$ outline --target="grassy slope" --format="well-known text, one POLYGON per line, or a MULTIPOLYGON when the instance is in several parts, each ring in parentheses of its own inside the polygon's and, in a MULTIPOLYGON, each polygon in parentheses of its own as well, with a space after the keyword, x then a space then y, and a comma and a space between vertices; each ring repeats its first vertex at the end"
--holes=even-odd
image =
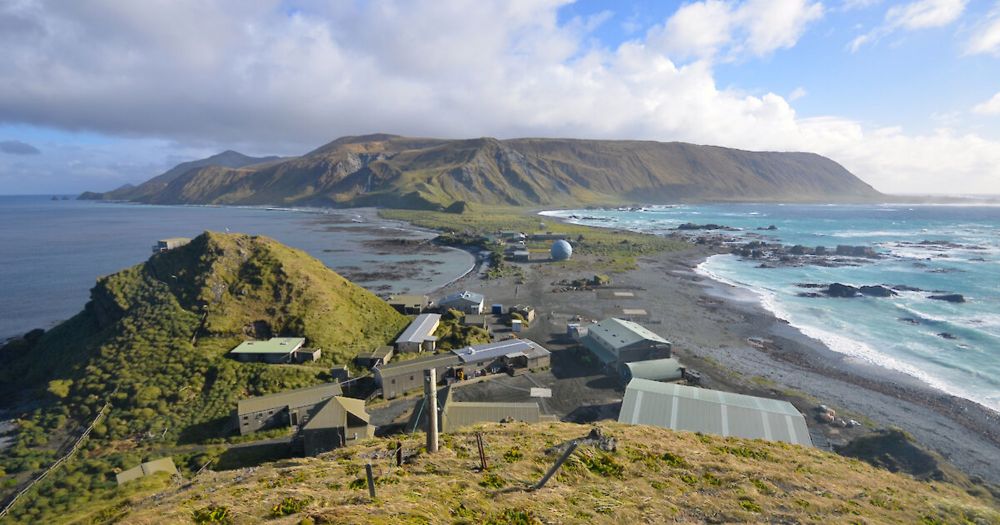
POLYGON ((545 489, 537 492, 524 491, 555 461, 556 453, 545 454, 547 448, 587 434, 589 427, 565 423, 489 425, 443 436, 440 454, 421 454, 422 433, 403 438, 406 454, 418 453, 397 469, 389 452, 395 441, 376 439, 317 458, 291 460, 264 466, 252 472, 203 473, 189 489, 163 484, 85 507, 72 516, 85 523, 96 515, 118 515, 127 523, 189 523, 196 511, 213 507, 227 508, 235 523, 299 523, 306 517, 317 523, 665 523, 743 522, 822 523, 1000 523, 1000 512, 992 501, 974 497, 947 483, 925 482, 869 466, 862 462, 813 449, 774 443, 673 432, 657 428, 609 423, 600 426, 618 442, 616 452, 606 452, 582 445, 545 489), (379 498, 370 503, 364 483, 364 463, 373 463, 379 498), (474 429, 483 432, 490 472, 479 472, 474 429), (274 518, 272 509, 284 500, 287 508, 303 507, 288 516, 274 518))
MULTIPOLYGON (((307 255, 266 238, 206 233, 185 247, 152 257, 148 262, 100 279, 84 312, 47 333, 30 349, 8 357, 0 376, 5 392, 33 391, 39 408, 21 419, 16 444, 0 457, 0 469, 20 476, 52 462, 63 436, 76 435, 108 399, 113 407, 79 456, 16 509, 19 517, 40 519, 63 511, 113 486, 113 469, 134 466, 141 459, 172 451, 179 444, 205 443, 228 434, 229 415, 239 398, 309 385, 328 379, 328 366, 332 361, 343 362, 357 350, 387 343, 408 320, 372 294, 352 284, 307 255), (224 355, 244 337, 244 325, 263 320, 278 334, 306 336, 308 343, 325 349, 324 361, 311 366, 240 364, 224 355), (209 312, 202 327, 203 305, 209 312)), ((183 466, 201 466, 195 453, 177 456, 183 466)))

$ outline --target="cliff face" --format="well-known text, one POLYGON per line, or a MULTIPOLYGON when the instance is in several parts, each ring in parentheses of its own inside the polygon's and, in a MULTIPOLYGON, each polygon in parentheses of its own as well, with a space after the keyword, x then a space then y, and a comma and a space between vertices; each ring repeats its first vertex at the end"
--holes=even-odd
POLYGON ((518 206, 629 202, 667 202, 701 200, 726 201, 789 201, 793 202, 870 201, 882 198, 881 194, 830 159, 810 153, 753 152, 717 147, 678 143, 552 139, 493 139, 443 140, 371 135, 341 138, 300 157, 243 167, 213 165, 191 169, 166 181, 139 186, 126 197, 130 200, 163 204, 193 203, 206 204, 346 206, 372 205, 407 208, 441 208, 458 201, 518 206))

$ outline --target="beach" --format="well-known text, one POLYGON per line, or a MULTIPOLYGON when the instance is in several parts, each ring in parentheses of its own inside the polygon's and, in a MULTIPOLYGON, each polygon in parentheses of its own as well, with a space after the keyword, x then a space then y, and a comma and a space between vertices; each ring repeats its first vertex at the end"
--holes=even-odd
MULTIPOLYGON (((603 379, 599 371, 560 371, 559 353, 572 351, 576 344, 565 337, 566 323, 578 315, 589 320, 622 315, 623 309, 644 309, 649 315, 637 320, 674 343, 674 356, 702 374, 704 387, 788 400, 805 414, 816 446, 831 448, 876 429, 897 427, 906 431, 920 444, 934 450, 965 473, 994 484, 1000 483, 1000 472, 995 463, 1000 456, 1000 414, 981 405, 936 391, 908 376, 851 359, 806 336, 766 310, 753 293, 706 278, 696 268, 717 251, 693 245, 689 249, 640 258, 634 270, 612 274, 612 285, 605 290, 559 291, 558 281, 593 277, 586 270, 566 271, 541 260, 519 264, 526 271, 522 285, 508 279, 486 280, 474 273, 440 290, 439 294, 464 289, 485 293, 488 303, 535 305, 540 318, 522 335, 549 346, 553 354, 553 371, 536 377, 539 386, 554 387, 550 412, 564 419, 580 421, 617 417, 615 400, 621 400, 622 383, 603 379), (836 428, 816 421, 815 408, 820 402, 836 410, 841 417, 857 419, 862 425, 855 428, 836 428), (595 407, 584 417, 561 397, 576 398, 595 407), (752 336, 774 342, 760 349, 748 342, 752 336), (631 298, 615 297, 611 290, 629 291, 631 298)), ((468 399, 486 399, 505 389, 486 385, 466 389, 468 399)))

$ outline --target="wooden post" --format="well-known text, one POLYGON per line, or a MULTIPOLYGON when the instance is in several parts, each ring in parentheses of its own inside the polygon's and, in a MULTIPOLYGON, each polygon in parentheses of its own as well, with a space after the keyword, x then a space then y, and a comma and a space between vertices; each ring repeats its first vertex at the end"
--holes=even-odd
POLYGON ((483 438, 481 433, 477 432, 476 435, 477 442, 479 455, 481 464, 481 470, 485 472, 488 468, 487 462, 484 450, 483 438))
POLYGON ((372 500, 376 499, 376 493, 373 474, 371 463, 367 463, 365 467, 366 471, 367 483, 370 497, 372 500))
POLYGON ((402 446, 400 441, 396 441, 396 454, 395 452, 396 459, 396 463, 397 467, 401 467, 402 465, 403 454, 402 453, 402 446))
POLYGON ((531 488, 534 490, 538 490, 544 487, 548 480, 552 477, 575 450, 577 447, 577 442, 573 441, 564 453, 537 484, 531 488))
POLYGON ((424 376, 428 427, 427 428, 427 443, 426 448, 428 453, 436 453, 438 450, 438 419, 436 389, 436 369, 431 368, 426 370, 424 376))

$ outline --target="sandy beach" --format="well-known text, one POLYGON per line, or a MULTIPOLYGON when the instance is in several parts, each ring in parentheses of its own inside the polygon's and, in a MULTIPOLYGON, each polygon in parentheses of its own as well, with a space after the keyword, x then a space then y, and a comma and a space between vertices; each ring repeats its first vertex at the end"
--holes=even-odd
POLYGON ((643 309, 649 315, 635 319, 673 342, 675 356, 704 376, 703 386, 767 397, 787 399, 806 415, 815 444, 828 449, 878 428, 898 427, 910 433, 917 442, 937 452, 965 473, 997 485, 1000 481, 1000 414, 980 405, 933 390, 913 378, 872 365, 851 360, 808 337, 764 309, 754 294, 698 275, 695 268, 715 251, 695 245, 686 250, 641 258, 636 269, 612 275, 612 287, 581 291, 559 291, 559 280, 592 277, 594 272, 578 271, 568 272, 541 260, 521 264, 526 274, 521 285, 509 279, 487 280, 475 272, 438 291, 442 293, 463 289, 483 292, 489 303, 536 305, 540 318, 522 335, 543 343, 553 351, 553 370, 525 378, 489 382, 464 389, 463 399, 484 399, 504 395, 512 399, 526 396, 516 393, 531 385, 553 387, 553 398, 546 401, 549 412, 564 419, 578 421, 616 417, 624 384, 604 377, 599 370, 584 370, 576 363, 577 346, 565 335, 567 322, 577 315, 594 320, 621 314, 623 309, 643 309), (819 423, 812 415, 818 403, 826 404, 843 416, 861 421, 861 427, 845 429, 819 423), (774 343, 763 349, 748 344, 747 337, 770 339, 774 343), (616 296, 611 290, 630 291, 633 297, 616 296), (581 402, 591 405, 591 409, 572 409, 581 402))

